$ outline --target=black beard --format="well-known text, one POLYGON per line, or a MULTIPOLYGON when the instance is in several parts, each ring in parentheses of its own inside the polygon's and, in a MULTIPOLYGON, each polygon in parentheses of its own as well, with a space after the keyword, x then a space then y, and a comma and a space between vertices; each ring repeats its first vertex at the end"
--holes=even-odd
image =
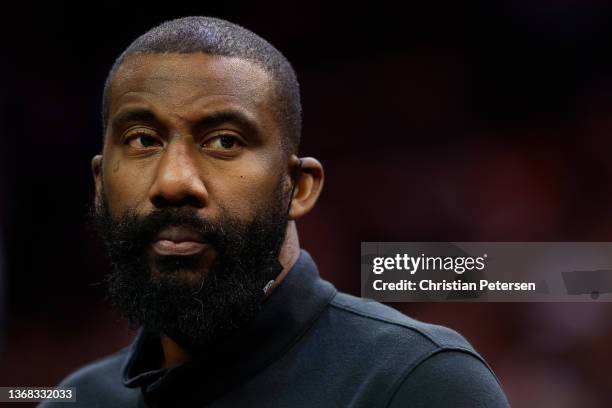
POLYGON ((132 327, 142 326, 147 330, 165 333, 187 350, 194 352, 225 336, 254 318, 260 307, 264 295, 263 288, 271 280, 275 279, 282 269, 278 261, 279 252, 285 237, 287 223, 288 195, 280 183, 267 207, 259 210, 253 220, 247 223, 231 217, 225 212, 218 220, 202 220, 193 207, 164 208, 142 217, 128 211, 117 220, 111 217, 104 193, 94 216, 109 252, 112 270, 108 277, 109 300, 120 309, 132 327), (156 234, 168 226, 185 226, 201 233, 216 252, 215 260, 207 271, 199 271, 202 256, 181 257, 167 256, 152 262, 148 255, 151 243, 156 234), (184 271, 190 272, 188 276, 196 279, 185 279, 184 271))

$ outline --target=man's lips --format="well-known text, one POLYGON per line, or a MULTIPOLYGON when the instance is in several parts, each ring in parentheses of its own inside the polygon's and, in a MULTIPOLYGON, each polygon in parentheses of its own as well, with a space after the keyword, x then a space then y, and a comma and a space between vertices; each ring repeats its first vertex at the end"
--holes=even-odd
POLYGON ((209 246, 205 241, 202 235, 188 228, 177 226, 173 226, 164 229, 158 234, 152 242, 152 249, 159 255, 166 255, 183 256, 194 255, 204 251, 209 246))
POLYGON ((178 256, 183 255, 185 256, 190 255, 194 255, 204 251, 208 245, 207 244, 193 241, 176 242, 168 240, 159 240, 153 242, 152 246, 155 252, 159 255, 174 255, 178 256))

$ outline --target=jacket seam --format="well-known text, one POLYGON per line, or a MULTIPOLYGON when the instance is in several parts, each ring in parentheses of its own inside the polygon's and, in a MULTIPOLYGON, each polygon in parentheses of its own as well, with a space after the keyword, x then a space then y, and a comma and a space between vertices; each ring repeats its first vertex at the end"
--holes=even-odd
POLYGON ((330 305, 350 313, 375 320, 380 321, 397 326, 412 330, 418 333, 429 340, 433 344, 438 347, 445 347, 445 345, 440 343, 432 338, 430 335, 419 329, 410 325, 389 319, 384 317, 371 314, 353 308, 344 304, 339 304, 333 301, 330 304, 330 305))

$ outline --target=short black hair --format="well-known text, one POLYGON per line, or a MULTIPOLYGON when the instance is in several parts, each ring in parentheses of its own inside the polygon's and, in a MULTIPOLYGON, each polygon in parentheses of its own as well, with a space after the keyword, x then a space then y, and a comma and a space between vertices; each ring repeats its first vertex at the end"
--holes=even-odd
POLYGON ((151 29, 136 39, 115 61, 106 79, 103 93, 102 116, 104 134, 108 117, 108 94, 111 82, 119 66, 129 57, 136 54, 177 53, 196 53, 200 52, 212 55, 241 58, 255 63, 268 72, 275 83, 274 98, 275 109, 283 131, 283 148, 288 152, 297 153, 300 144, 302 118, 299 86, 295 72, 288 60, 271 44, 256 34, 236 24, 218 18, 198 16, 192 16, 167 21, 151 29))

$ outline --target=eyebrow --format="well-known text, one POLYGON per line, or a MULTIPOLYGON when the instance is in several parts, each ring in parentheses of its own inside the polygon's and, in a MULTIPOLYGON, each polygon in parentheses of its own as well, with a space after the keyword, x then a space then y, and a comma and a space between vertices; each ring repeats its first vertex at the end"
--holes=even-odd
POLYGON ((139 122, 152 123, 159 124, 159 120, 155 114, 151 111, 145 108, 137 108, 135 109, 131 109, 120 113, 112 119, 112 127, 115 129, 124 123, 135 122, 139 122))
POLYGON ((260 135, 261 133, 260 129, 256 122, 240 111, 234 110, 225 110, 212 113, 200 119, 195 121, 195 126, 199 128, 208 128, 217 126, 226 123, 231 123, 245 129, 249 132, 255 135, 260 135))

